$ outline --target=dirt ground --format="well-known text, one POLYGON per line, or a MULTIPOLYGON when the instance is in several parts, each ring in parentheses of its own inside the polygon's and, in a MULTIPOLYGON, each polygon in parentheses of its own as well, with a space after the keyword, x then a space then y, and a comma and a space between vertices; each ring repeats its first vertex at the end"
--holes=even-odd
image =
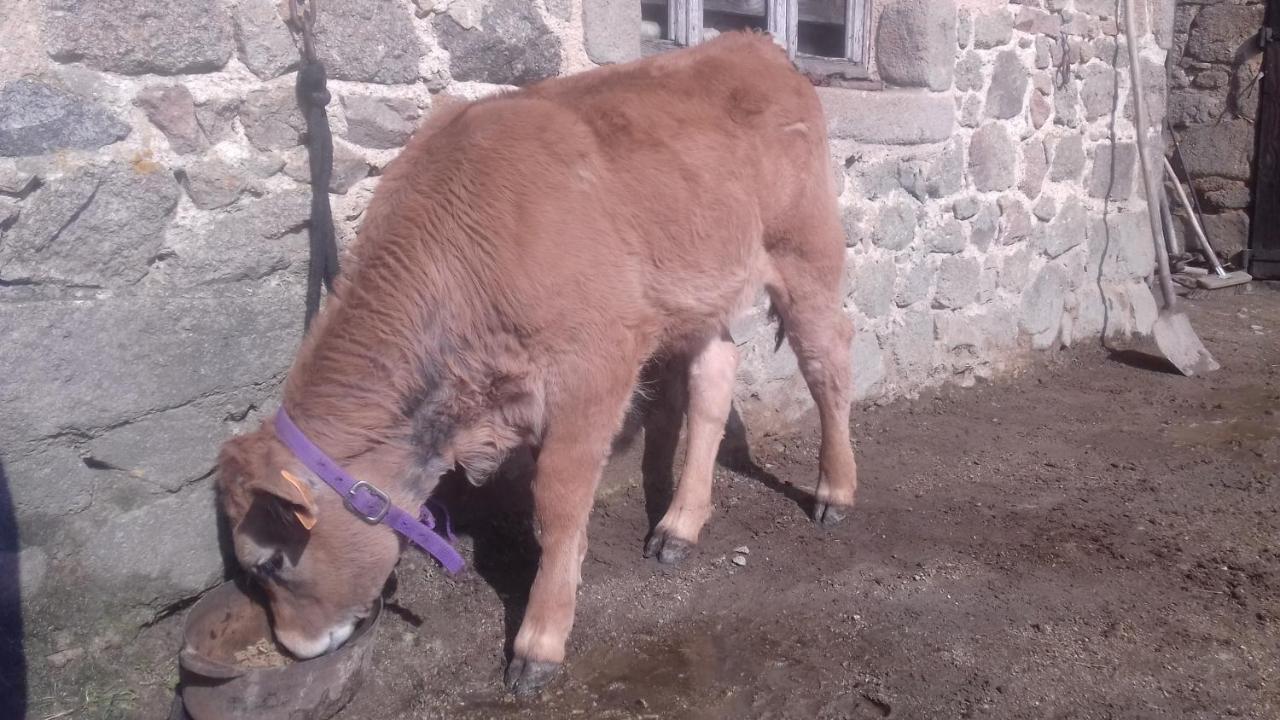
MULTIPOLYGON (((717 473, 714 513, 698 550, 678 568, 643 559, 640 551, 654 508, 641 486, 621 489, 596 505, 569 659, 561 675, 538 700, 515 701, 500 689, 505 647, 514 633, 536 557, 522 519, 518 487, 500 483, 452 500, 474 571, 452 580, 416 553, 407 554, 398 571, 398 588, 380 627, 374 665, 342 720, 369 718, 1168 718, 1280 718, 1280 292, 1256 287, 1250 294, 1220 294, 1187 303, 1199 333, 1225 368, 1207 379, 1182 379, 1137 345, 1120 352, 1085 346, 1043 360, 1017 377, 857 411, 854 418, 861 482, 856 513, 835 529, 819 530, 806 517, 807 492, 816 477, 816 434, 754 443, 751 463, 717 473), (749 548, 743 567, 730 561, 740 545, 749 548), (495 517, 478 511, 496 504, 509 508, 495 517)), ((153 652, 149 678, 171 678, 177 618, 147 630, 134 652, 153 652)), ((138 688, 133 713, 162 718, 172 686, 162 681, 138 688)))

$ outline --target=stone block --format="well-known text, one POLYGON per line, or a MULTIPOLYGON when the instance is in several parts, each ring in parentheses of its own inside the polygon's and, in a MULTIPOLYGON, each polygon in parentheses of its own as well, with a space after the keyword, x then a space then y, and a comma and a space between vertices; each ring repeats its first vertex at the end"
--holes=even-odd
POLYGON ((1195 75, 1192 81, 1192 85, 1197 88, 1218 88, 1225 87, 1230 81, 1231 75, 1226 69, 1217 67, 1212 67, 1195 75))
POLYGON ((1056 88, 1053 96, 1054 110, 1053 116, 1055 125, 1064 126, 1070 128, 1075 128, 1079 126, 1083 116, 1078 82, 1073 79, 1056 88))
MULTIPOLYGON (((68 444, 54 442, 20 443, 21 434, 7 434, 4 448, 0 449, 0 461, 3 465, 14 510, 19 517, 45 516, 56 517, 82 512, 92 504, 101 475, 87 466, 79 452, 68 444)), ((7 397, 17 399, 21 390, 0 379, 0 392, 7 397)), ((46 539, 33 532, 24 532, 24 541, 37 544, 46 539)))
POLYGON ((998 272, 998 284, 1001 289, 1014 294, 1021 294, 1028 280, 1030 263, 1033 254, 1024 246, 1018 248, 1012 253, 1006 256, 1001 263, 998 272))
POLYGON ((971 221, 971 243, 981 251, 986 251, 997 236, 999 231, 999 214, 995 205, 991 203, 984 203, 978 213, 971 221))
POLYGON ((82 168, 39 189, 28 199, 24 211, 0 247, 0 275, 5 281, 98 287, 116 287, 135 283, 148 272, 148 264, 159 250, 164 230, 178 201, 178 187, 171 174, 161 171, 142 171, 123 163, 100 168, 82 168))
POLYGON ((234 121, 239 114, 241 101, 237 98, 226 98, 207 101, 196 105, 195 110, 197 121, 207 139, 214 144, 233 137, 235 132, 234 121))
POLYGON ((1159 312, 1151 289, 1143 283, 1135 281, 1117 283, 1102 283, 1102 299, 1105 306, 1104 317, 1104 332, 1107 337, 1128 337, 1135 334, 1148 336, 1159 312))
POLYGON ((1019 31, 1043 37, 1058 37, 1061 31, 1062 23, 1060 16, 1034 7, 1023 5, 1018 9, 1015 26, 1019 31))
POLYGON ((929 300, 931 296, 934 272, 928 263, 919 261, 909 267, 905 273, 900 273, 898 287, 894 297, 894 304, 900 307, 906 307, 919 302, 929 300))
POLYGON ((24 168, 20 168, 14 160, 0 160, 0 194, 23 198, 39 185, 39 179, 36 173, 24 168))
POLYGON ((977 198, 972 196, 967 196, 957 199, 953 204, 953 214, 956 219, 961 220, 967 220, 975 216, 979 211, 981 204, 977 198))
POLYGON ((1062 267, 1054 263, 1048 263, 1043 266, 1022 297, 1020 308, 1019 322, 1022 330, 1033 336, 1033 343, 1039 337, 1041 347, 1048 347, 1052 339, 1045 343, 1043 339, 1056 337, 1061 321, 1068 288, 1067 277, 1062 267))
POLYGON ((1104 63, 1112 67, 1121 68, 1127 67, 1128 61, 1127 49, 1121 45, 1118 45, 1114 38, 1095 38, 1092 42, 1079 39, 1072 39, 1069 44, 1069 60, 1076 64, 1085 65, 1095 57, 1099 57, 1104 63))
POLYGON ((1051 49, 1055 43, 1050 37, 1041 36, 1036 38, 1035 43, 1035 68, 1043 70, 1048 69, 1054 66, 1051 49))
POLYGON ((988 350, 1014 348, 1017 339, 1018 325, 1016 309, 998 304, 993 304, 983 307, 982 311, 968 319, 975 327, 979 335, 981 345, 988 350))
POLYGON ((925 232, 928 249, 933 253, 953 254, 961 252, 967 244, 963 225, 960 221, 953 218, 943 219, 939 226, 925 232))
POLYGON ((1109 21, 1110 33, 1106 30, 1098 20, 1090 17, 1081 12, 1072 12, 1064 11, 1061 15, 1063 21, 1060 29, 1062 34, 1073 37, 1096 37, 1099 33, 1115 35, 1115 19, 1109 21))
POLYGON ((849 175, 856 180, 856 184, 862 196, 872 200, 885 198, 895 194, 901 186, 901 177, 904 165, 913 162, 896 157, 864 164, 856 156, 849 159, 849 175))
MULTIPOLYGON (((477 27, 470 30, 449 14, 436 15, 432 23, 440 45, 450 53, 450 72, 455 80, 484 82, 505 85, 525 85, 559 74, 562 53, 559 39, 544 22, 533 5, 522 0, 492 0, 484 9, 477 27)), ((638 34, 638 26, 629 29, 638 34)))
POLYGON ((0 418, 0 433, 8 443, 31 442, 48 437, 124 424, 151 413, 181 407, 198 398, 211 398, 244 388, 271 384, 278 380, 294 354, 301 331, 302 299, 300 289, 263 286, 250 293, 176 297, 153 296, 114 296, 91 301, 75 300, 0 303, 0 326, 8 329, 9 341, 0 345, 0 402, 8 409, 0 418))
POLYGON ((842 209, 842 224, 845 234, 846 247, 855 247, 871 236, 870 221, 872 211, 869 205, 854 201, 848 204, 842 209))
POLYGON ((148 416, 109 431, 88 444, 88 454, 94 461, 126 474, 132 479, 155 487, 158 493, 170 493, 178 491, 212 472, 221 443, 230 436, 233 426, 225 420, 218 406, 206 407, 195 403, 148 416))
POLYGON ((1260 76, 1261 70, 1261 58, 1251 58, 1235 69, 1232 107, 1239 116, 1257 122, 1263 83, 1260 76))
POLYGON ((1084 108, 1086 119, 1091 121, 1110 114, 1115 110, 1117 97, 1117 76, 1115 70, 1097 62, 1084 67, 1080 98, 1084 108))
POLYGON ((402 147, 416 129, 421 113, 416 103, 404 98, 349 95, 343 97, 342 103, 347 124, 346 138, 355 144, 371 148, 386 149, 402 147))
POLYGON ((98 104, 38 81, 22 79, 7 83, 0 91, 0 156, 24 156, 44 154, 66 149, 91 150, 119 141, 128 136, 130 127, 98 104))
POLYGON ((1178 3, 1174 0, 1151 0, 1150 7, 1152 28, 1158 47, 1167 50, 1173 46, 1175 18, 1178 3))
POLYGON ((907 145, 943 142, 953 135, 955 114, 954 106, 948 95, 913 91, 864 91, 836 88, 817 88, 828 120, 830 138, 838 140, 854 140, 869 143, 891 145, 907 145))
MULTIPOLYGON (((368 176, 371 168, 367 160, 353 148, 341 142, 334 142, 332 165, 328 188, 331 193, 344 194, 358 182, 368 176)), ((289 152, 283 170, 284 174, 301 183, 310 184, 310 158, 305 148, 299 147, 289 152)))
POLYGON ((1174 90, 1169 96, 1168 118, 1171 124, 1177 129, 1199 124, 1210 124, 1223 114, 1227 99, 1225 88, 1215 92, 1210 92, 1203 89, 1192 89, 1174 90))
POLYGON ((278 5, 272 0, 241 0, 234 6, 235 36, 240 60, 260 79, 269 80, 294 70, 299 64, 300 58, 298 50, 281 14, 283 5, 278 5))
POLYGON ((1040 195, 1048 169, 1048 154, 1044 141, 1039 139, 1029 141, 1022 146, 1023 176, 1019 184, 1020 189, 1029 199, 1034 199, 1040 195))
POLYGON ((1227 258, 1236 259, 1240 252, 1248 246, 1250 220, 1247 212, 1233 210, 1219 213, 1208 213, 1204 215, 1204 230, 1214 250, 1227 258))
POLYGON ((1084 167, 1086 158, 1081 135, 1068 135, 1061 138, 1053 148, 1053 159, 1050 170, 1050 179, 1055 182, 1074 182, 1079 179, 1084 167))
MULTIPOLYGON (((1076 11, 1100 18, 1107 18, 1114 19, 1121 16, 1123 8, 1118 4, 1124 0, 1075 0, 1074 6, 1076 11)), ((1146 2, 1142 2, 1135 10, 1136 11, 1146 2)))
POLYGON ((43 4, 44 40, 50 56, 60 62, 78 62, 95 69, 130 75, 153 74, 171 75, 210 72, 222 68, 230 58, 234 46, 231 21, 223 2, 202 2, 195 0, 155 3, 126 0, 46 0, 43 4))
POLYGON ((1151 276, 1155 265, 1155 248, 1147 212, 1144 208, 1136 211, 1109 213, 1103 216, 1094 218, 1088 235, 1089 255, 1088 276, 1109 280, 1124 281, 1151 276))
POLYGON ((985 83, 983 60, 981 55, 973 51, 969 51, 964 54, 956 64, 955 75, 955 85, 957 90, 964 91, 980 91, 985 83))
POLYGON ((246 137, 259 150, 276 150, 294 147, 299 144, 301 134, 306 130, 306 122, 297 105, 292 84, 278 83, 272 86, 254 90, 249 93, 238 110, 246 137))
POLYGON ((307 191, 274 194, 258 200, 242 202, 230 208, 213 222, 192 226, 174 225, 165 241, 166 258, 154 271, 158 279, 182 286, 202 286, 259 280, 302 263, 307 251, 306 226, 309 221, 310 201, 307 191))
POLYGON ((20 207, 19 203, 15 198, 0 196, 0 231, 7 230, 10 226, 14 224, 20 215, 20 207))
POLYGON ((944 258, 938 266, 937 283, 933 299, 933 307, 955 309, 962 308, 974 302, 978 292, 981 275, 981 264, 977 259, 963 256, 950 256, 944 258))
POLYGON ((192 201, 198 208, 207 210, 226 206, 237 200, 247 187, 247 179, 241 171, 216 158, 198 160, 189 164, 179 173, 179 179, 192 201))
POLYGON ((1190 56, 1202 62, 1223 63, 1232 63, 1242 51, 1246 54, 1256 52, 1253 40, 1262 25, 1264 8, 1262 4, 1247 5, 1230 3, 1211 3, 1202 8, 1192 23, 1185 51, 1190 56))
POLYGON ((1024 204, 1015 198, 1004 196, 999 199, 999 204, 1001 219, 1001 227, 999 236, 1003 245, 1010 245, 1027 239, 1031 232, 1032 224, 1030 216, 1024 204))
POLYGON ((907 87, 925 87, 935 91, 948 90, 952 85, 955 49, 958 45, 956 24, 957 20, 956 8, 953 0, 901 0, 885 8, 881 14, 877 28, 876 43, 876 61, 881 77, 890 84, 907 87))
POLYGON ((853 393, 855 401, 862 401, 875 397, 882 386, 886 375, 884 353, 875 334, 869 332, 861 331, 855 333, 851 348, 851 357, 853 384, 853 393))
POLYGON ((1009 119, 1017 116, 1022 112, 1029 80, 1028 69, 1022 64, 1015 51, 1007 50, 1000 52, 996 59, 991 82, 986 98, 985 113, 988 118, 1009 119))
POLYGON ((870 258, 864 255, 851 255, 846 262, 847 274, 852 292, 852 300, 860 312, 868 318, 876 318, 886 314, 891 310, 897 273, 896 265, 887 257, 870 258))
POLYGON ((904 199, 894 199, 882 205, 877 222, 872 233, 872 241, 876 246, 890 250, 899 250, 907 247, 914 242, 918 223, 914 203, 904 199))
POLYGON ((931 313, 925 310, 912 310, 903 314, 901 325, 894 330, 888 342, 895 378, 900 385, 908 385, 912 382, 925 378, 933 365, 935 347, 934 342, 934 321, 931 313))
POLYGON ((1051 195, 1043 195, 1032 205, 1032 213, 1036 219, 1044 223, 1051 221, 1056 216, 1057 210, 1057 202, 1051 195))
POLYGON ((184 154, 201 151, 208 147, 208 143, 198 122, 193 97, 185 85, 152 85, 144 88, 135 99, 135 104, 143 109, 152 123, 164 133, 175 153, 184 154))
MULTIPOLYGON (((1053 220, 1037 228, 1037 250, 1049 259, 1058 258, 1074 248, 1086 242, 1089 223, 1088 212, 1080 200, 1074 196, 1067 199, 1055 216, 1053 212, 1046 213, 1053 220)), ((1041 218, 1041 213, 1037 212, 1037 216, 1041 218)))
POLYGON ((1015 181, 1016 152, 1013 140, 1002 123, 987 123, 974 133, 970 141, 969 156, 969 175, 975 187, 981 191, 997 191, 1011 188, 1015 181))
POLYGON ((975 324, 970 317, 962 315, 958 312, 940 312, 935 314, 935 338, 947 351, 954 351, 962 349, 975 350, 983 343, 979 328, 975 324))
POLYGON ((552 16, 563 22, 569 21, 572 17, 573 4, 572 0, 544 0, 544 3, 552 16))
POLYGON ((993 49, 1007 44, 1012 40, 1013 18, 1005 9, 998 9, 978 14, 973 20, 974 34, 974 46, 979 49, 993 49))
POLYGON ((1247 208, 1251 201, 1251 191, 1248 185, 1244 182, 1215 177, 1202 178, 1195 181, 1195 189, 1206 211, 1238 209, 1247 208))
MULTIPOLYGON (((1163 65, 1155 63, 1143 58, 1140 62, 1144 85, 1147 90, 1148 127, 1155 131, 1158 137, 1163 131, 1168 104, 1166 82, 1166 71, 1163 65)), ((1124 101, 1124 117, 1136 123, 1132 94, 1126 94, 1124 101)))
POLYGON ((976 94, 971 94, 963 100, 959 113, 960 116, 959 121, 962 126, 968 128, 976 128, 982 123, 982 113, 983 101, 981 96, 976 94))
POLYGON ((930 161, 926 159, 903 161, 898 168, 899 183, 903 189, 922 202, 929 198, 942 198, 959 192, 963 187, 964 160, 962 143, 957 139, 952 141, 930 161))
MULTIPOLYGON (((44 550, 38 547, 28 547, 21 550, 17 560, 19 572, 18 587, 13 589, 19 592, 18 600, 29 602, 40 594, 48 569, 48 555, 44 550)), ((5 590, 0 590, 0 601, 13 602, 12 598, 5 598, 5 590)))
POLYGON ((1229 119, 1218 124, 1192 127, 1180 134, 1180 142, 1186 169, 1195 177, 1218 176, 1231 179, 1246 181, 1250 179, 1251 160, 1254 147, 1252 122, 1241 119, 1229 119))
POLYGON ((316 27, 316 44, 317 52, 331 79, 385 84, 412 83, 419 77, 419 62, 425 51, 415 30, 411 14, 407 7, 396 0, 325 0, 320 21, 316 27))
POLYGON ((626 62, 640 57, 640 32, 641 12, 640 4, 629 0, 583 0, 583 12, 584 42, 589 59, 598 64, 609 64, 626 62))
POLYGON ((1109 199, 1115 201, 1126 200, 1133 194, 1135 177, 1140 177, 1140 170, 1136 169, 1137 164, 1137 149, 1134 143, 1123 142, 1121 143, 1100 143, 1095 148, 1092 168, 1087 187, 1087 191, 1091 197, 1109 199))
POLYGON ((1029 107, 1029 118, 1034 129, 1038 130, 1046 124, 1052 113, 1052 106, 1050 101, 1047 96, 1037 92, 1032 95, 1029 107))
POLYGON ((102 585, 126 588, 136 602, 154 607, 162 607, 204 591, 222 580, 224 567, 219 544, 212 479, 206 479, 187 491, 111 517, 95 531, 83 548, 80 560, 87 575, 102 585))

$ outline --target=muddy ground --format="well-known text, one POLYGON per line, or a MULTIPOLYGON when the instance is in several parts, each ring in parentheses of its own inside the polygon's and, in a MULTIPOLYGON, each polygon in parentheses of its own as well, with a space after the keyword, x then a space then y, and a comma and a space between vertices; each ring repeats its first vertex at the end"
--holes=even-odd
MULTIPOLYGON (((415 553, 402 562, 392 606, 381 623, 374 667, 341 720, 411 718, 1278 718, 1280 710, 1280 292, 1258 288, 1249 294, 1220 294, 1187 303, 1199 332, 1226 369, 1206 379, 1182 379, 1138 345, 1119 352, 1084 346, 1041 361, 1018 376, 968 389, 945 389, 916 400, 857 410, 854 417, 861 482, 856 513, 834 530, 820 530, 806 519, 807 494, 816 474, 816 434, 756 442, 749 465, 740 458, 715 479, 716 510, 697 552, 676 569, 640 557, 653 509, 638 483, 610 494, 596 506, 570 656, 561 676, 538 700, 514 701, 500 690, 505 648, 515 630, 535 559, 521 514, 518 488, 501 483, 452 501, 475 571, 451 580, 415 553), (496 518, 478 512, 493 502, 508 508, 496 518), (738 546, 749 548, 744 567, 730 561, 738 546)), ((151 627, 126 653, 139 679, 117 711, 140 717, 164 717, 172 685, 178 618, 151 627)), ((72 693, 35 704, 41 718, 74 705, 72 693)), ((104 714, 88 703, 72 717, 104 714)))

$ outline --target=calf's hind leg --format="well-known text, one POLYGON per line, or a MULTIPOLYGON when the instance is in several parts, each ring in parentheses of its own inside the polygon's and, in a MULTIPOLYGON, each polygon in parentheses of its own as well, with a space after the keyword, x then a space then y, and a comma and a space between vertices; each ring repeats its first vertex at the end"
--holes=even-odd
POLYGON ((732 394, 738 360, 738 352, 729 333, 724 330, 706 340, 691 358, 688 374, 687 432, 685 462, 669 508, 655 529, 645 548, 646 557, 657 556, 661 563, 676 563, 683 559, 691 546, 697 542, 699 534, 711 511, 711 493, 715 460, 732 404, 732 394))
POLYGON ((833 196, 824 196, 800 206, 810 208, 767 244, 777 279, 768 287, 806 382, 818 408, 821 425, 820 463, 813 518, 822 525, 839 523, 853 506, 857 482, 856 464, 851 443, 849 427, 852 398, 850 347, 853 335, 852 323, 841 308, 841 281, 844 257, 844 235, 833 196))

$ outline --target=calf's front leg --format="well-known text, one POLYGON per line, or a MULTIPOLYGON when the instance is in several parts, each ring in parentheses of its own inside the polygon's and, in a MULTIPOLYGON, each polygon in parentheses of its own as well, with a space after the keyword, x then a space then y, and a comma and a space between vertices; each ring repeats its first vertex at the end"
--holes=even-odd
POLYGON ((581 565, 587 550, 587 525, 596 487, 609 452, 611 440, 625 408, 626 391, 622 391, 618 402, 608 404, 603 413, 579 410, 563 415, 564 421, 552 420, 538 456, 533 486, 534 510, 541 556, 522 623, 515 639, 513 657, 504 677, 507 688, 518 696, 535 693, 552 678, 564 660, 566 642, 574 621, 577 588, 581 581, 581 565))

